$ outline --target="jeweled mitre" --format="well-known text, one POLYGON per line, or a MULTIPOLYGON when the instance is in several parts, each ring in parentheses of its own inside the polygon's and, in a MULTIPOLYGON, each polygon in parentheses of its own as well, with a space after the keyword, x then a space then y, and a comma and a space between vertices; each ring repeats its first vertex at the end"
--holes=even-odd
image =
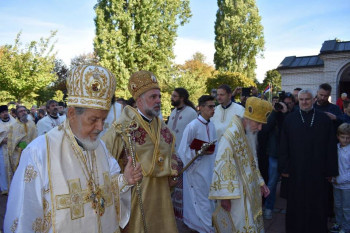
POLYGON ((112 96, 114 95, 116 86, 116 80, 113 74, 107 69, 97 65, 80 65, 73 68, 70 73, 67 79, 67 88, 68 92, 67 105, 77 107, 97 109, 105 110, 109 110, 111 105, 112 96))

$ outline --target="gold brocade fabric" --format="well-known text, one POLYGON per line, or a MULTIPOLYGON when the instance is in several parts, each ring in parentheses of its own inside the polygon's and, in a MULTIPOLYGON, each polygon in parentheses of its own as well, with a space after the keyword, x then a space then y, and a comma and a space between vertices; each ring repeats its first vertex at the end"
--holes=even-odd
POLYGON ((110 167, 107 158, 107 151, 103 147, 101 143, 94 152, 88 151, 83 152, 85 157, 96 155, 96 160, 95 181, 99 189, 104 200, 104 212, 100 215, 96 213, 96 209, 93 208, 91 197, 91 191, 88 186, 87 179, 82 168, 82 165, 76 155, 76 145, 71 143, 71 139, 75 140, 70 129, 68 120, 64 124, 46 134, 47 146, 47 154, 49 182, 49 188, 51 197, 52 211, 52 232, 96 232, 103 233, 107 232, 112 233, 119 231, 119 219, 117 212, 119 213, 119 189, 116 180, 118 174, 111 176, 109 171, 110 167))
MULTIPOLYGON (((105 142, 108 149, 111 153, 118 161, 122 170, 123 170, 126 164, 125 148, 129 154, 129 145, 127 137, 123 136, 116 126, 118 124, 127 124, 135 119, 139 126, 133 133, 133 141, 137 161, 141 164, 142 170, 144 176, 141 183, 143 205, 148 233, 161 233, 165 232, 170 233, 175 233, 177 230, 173 208, 171 200, 169 183, 168 182, 169 177, 177 173, 172 167, 176 161, 172 158, 174 150, 174 137, 164 122, 155 117, 150 123, 142 119, 141 115, 134 109, 126 105, 119 120, 112 125, 115 127, 111 127, 102 138, 105 142)), ((136 233, 144 232, 142 223, 142 219, 137 197, 136 187, 132 189, 132 198, 131 217, 128 226, 123 232, 136 233)))
POLYGON ((28 145, 29 143, 37 137, 37 130, 35 125, 34 122, 29 120, 27 123, 21 123, 20 121, 16 120, 16 121, 10 128, 8 134, 8 145, 7 143, 8 148, 9 164, 10 168, 8 174, 8 180, 10 185, 12 178, 12 177, 18 166, 23 149, 19 147, 19 143, 24 142, 28 145))
MULTIPOLYGON (((256 159, 248 143, 242 123, 241 119, 235 116, 229 126, 220 142, 215 164, 213 179, 210 189, 209 199, 219 199, 217 200, 227 199, 231 199, 231 213, 232 221, 237 232, 245 232, 243 229, 250 230, 246 232, 264 232, 263 225, 262 215, 260 186, 264 184, 261 177, 260 172, 258 168, 256 159)), ((217 224, 221 223, 219 219, 217 224)))
POLYGON ((8 138, 8 132, 12 124, 16 122, 16 121, 12 116, 8 122, 2 122, 0 119, 0 145, 2 142, 3 144, 0 147, 0 150, 2 150, 5 166, 5 170, 4 172, 7 176, 7 180, 8 186, 7 190, 8 190, 11 183, 12 175, 13 175, 9 162, 8 149, 7 143, 4 143, 3 142, 4 138, 8 138))

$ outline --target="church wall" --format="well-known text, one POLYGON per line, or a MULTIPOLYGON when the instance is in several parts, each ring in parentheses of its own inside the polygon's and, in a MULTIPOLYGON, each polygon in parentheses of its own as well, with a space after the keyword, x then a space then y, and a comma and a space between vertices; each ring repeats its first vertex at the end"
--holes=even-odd
POLYGON ((338 75, 342 68, 346 65, 350 58, 350 53, 334 53, 330 54, 324 54, 320 55, 321 59, 325 62, 323 67, 304 68, 298 68, 286 69, 278 70, 282 77, 282 90, 285 90, 287 92, 292 92, 295 87, 298 87, 306 89, 311 89, 316 94, 319 85, 323 83, 329 83, 332 87, 332 91, 330 99, 332 103, 336 102, 338 90, 338 75))
POLYGON ((332 91, 331 98, 333 103, 335 103, 337 98, 338 88, 338 84, 339 82, 338 77, 339 73, 344 65, 347 63, 343 61, 348 61, 350 58, 350 53, 334 53, 332 54, 326 54, 320 55, 321 59, 323 60, 325 65, 324 68, 324 73, 326 80, 332 87, 332 91))
POLYGON ((299 68, 280 70, 279 71, 282 77, 282 90, 286 91, 287 92, 291 92, 295 89, 293 88, 299 87, 303 89, 310 89, 316 94, 317 89, 319 84, 323 82, 325 80, 323 71, 323 67, 315 67, 313 68, 299 68))

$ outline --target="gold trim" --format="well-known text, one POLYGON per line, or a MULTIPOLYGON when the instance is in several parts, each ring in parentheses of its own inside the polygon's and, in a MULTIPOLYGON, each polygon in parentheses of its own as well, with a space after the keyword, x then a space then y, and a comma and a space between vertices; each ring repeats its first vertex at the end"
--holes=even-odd
MULTIPOLYGON (((251 210, 253 214, 253 222, 258 217, 259 213, 261 210, 261 204, 256 202, 258 201, 254 198, 253 200, 249 187, 249 183, 252 183, 253 175, 256 174, 258 179, 259 179, 256 169, 253 169, 252 165, 252 161, 256 162, 255 161, 252 149, 251 149, 246 137, 242 122, 241 121, 237 116, 232 117, 232 122, 234 122, 237 127, 239 135, 241 135, 242 140, 245 145, 246 150, 247 148, 247 154, 246 152, 248 159, 247 161, 249 165, 250 166, 246 165, 250 168, 251 172, 251 175, 250 173, 248 178, 245 172, 242 172, 241 166, 237 166, 240 164, 243 166, 245 166, 244 164, 238 163, 237 162, 238 159, 237 156, 233 156, 240 174, 241 174, 243 190, 244 194, 245 194, 244 197, 248 199, 251 206, 251 210)), ((235 138, 235 136, 229 131, 225 131, 227 132, 223 135, 228 138, 229 136, 228 140, 235 153, 234 147, 235 149, 234 143, 236 143, 235 138)), ((258 186, 259 184, 259 180, 256 180, 258 186)), ((260 194, 260 188, 259 190, 255 192, 259 192, 259 196, 260 194)), ((254 190, 251 191, 254 192, 254 190)))
MULTIPOLYGON (((134 112, 136 117, 138 118, 137 121, 140 122, 141 125, 147 133, 151 139, 154 144, 154 148, 152 158, 152 164, 151 168, 149 172, 147 172, 142 168, 144 177, 145 176, 150 176, 153 172, 154 170, 157 157, 157 154, 159 154, 160 134, 161 127, 160 123, 161 124, 160 118, 156 117, 157 121, 157 132, 156 132, 153 134, 150 129, 149 127, 143 119, 140 114, 136 109, 132 108, 129 109, 134 112)), ((140 161, 138 156, 136 152, 135 155, 138 161, 140 161)))
POLYGON ((219 200, 223 199, 221 200, 235 199, 239 199, 242 197, 239 195, 235 196, 209 196, 208 199, 215 200, 219 200))
MULTIPOLYGON (((217 223, 217 222, 221 220, 217 219, 217 216, 220 211, 221 209, 222 211, 221 203, 219 202, 218 201, 217 206, 212 216, 212 222, 216 233, 221 233, 220 229, 217 223)), ((231 212, 224 210, 225 211, 226 211, 229 216, 230 221, 232 228, 232 232, 237 232, 237 229, 236 231, 235 226, 232 220, 231 212)))
POLYGON ((52 212, 52 232, 54 233, 56 232, 55 225, 55 209, 54 196, 52 186, 51 170, 51 166, 50 153, 49 154, 50 149, 49 145, 48 138, 47 134, 45 134, 46 143, 47 155, 47 159, 48 173, 50 194, 51 198, 52 212))

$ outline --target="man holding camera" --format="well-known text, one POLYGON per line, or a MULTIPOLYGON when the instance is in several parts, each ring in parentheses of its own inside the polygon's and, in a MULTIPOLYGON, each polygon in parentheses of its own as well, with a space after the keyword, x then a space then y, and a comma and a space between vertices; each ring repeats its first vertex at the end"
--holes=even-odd
POLYGON ((265 203, 264 219, 272 219, 272 210, 273 212, 276 196, 276 191, 277 183, 279 178, 278 167, 278 159, 279 141, 281 129, 285 118, 289 113, 294 111, 295 107, 295 101, 294 96, 290 93, 281 92, 279 95, 279 102, 274 104, 274 109, 268 118, 266 125, 263 125, 262 129, 259 133, 259 145, 266 145, 266 158, 260 159, 260 164, 261 172, 264 178, 268 178, 267 185, 270 190, 270 194, 267 198, 265 203))

